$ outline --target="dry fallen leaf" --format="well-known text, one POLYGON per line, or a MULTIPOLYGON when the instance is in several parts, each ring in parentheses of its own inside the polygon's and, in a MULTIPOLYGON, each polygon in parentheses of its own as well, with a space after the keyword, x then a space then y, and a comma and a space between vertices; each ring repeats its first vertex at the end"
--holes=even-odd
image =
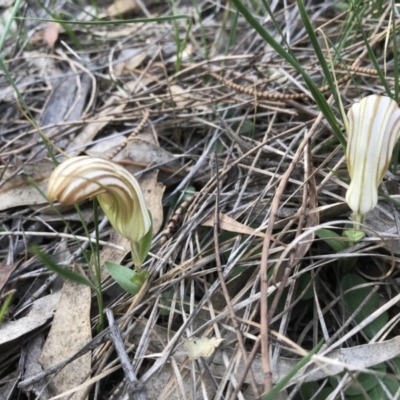
POLYGON ((72 141, 68 146, 67 151, 70 156, 75 156, 81 153, 87 145, 91 143, 94 139, 97 134, 106 126, 113 121, 112 115, 117 115, 122 114, 126 106, 126 103, 120 103, 120 96, 111 96, 104 105, 103 110, 91 119, 92 122, 88 123, 72 141))
MULTIPOLYGON (((36 336, 31 340, 29 342, 26 349, 26 359, 24 371, 23 379, 30 376, 34 376, 38 374, 43 372, 43 368, 38 361, 44 341, 44 335, 43 333, 36 336)), ((37 382, 22 389, 24 391, 28 398, 34 398, 34 397, 46 400, 50 398, 48 391, 47 384, 46 380, 42 380, 37 382)))
POLYGON ((118 57, 117 63, 113 68, 113 72, 115 76, 119 77, 126 73, 134 72, 134 70, 140 66, 147 56, 147 52, 146 49, 140 48, 139 49, 123 49, 118 57), (118 60, 124 60, 119 63, 118 60))
POLYGON ((224 339, 202 337, 200 338, 194 338, 184 342, 184 346, 188 353, 190 359, 198 359, 201 357, 210 357, 214 352, 217 347, 222 343, 224 339))
POLYGON ((136 1, 137 0, 116 0, 107 10, 107 16, 110 17, 120 17, 125 15, 126 14, 134 12, 139 10, 139 7, 136 1))
POLYGON ((142 135, 139 137, 129 140, 125 148, 120 151, 114 158, 113 160, 119 162, 127 168, 131 173, 136 173, 151 165, 160 165, 159 170, 159 180, 162 182, 169 178, 169 185, 180 181, 181 177, 178 175, 173 176, 181 167, 180 162, 170 153, 154 142, 154 138, 152 141, 142 139, 142 135))
POLYGON ((119 146, 123 145, 126 141, 125 137, 121 135, 116 135, 114 136, 112 135, 104 140, 98 142, 89 148, 85 153, 89 155, 95 157, 99 157, 109 159, 112 157, 115 151, 119 146))
MULTIPOLYGON (((220 212, 219 217, 219 227, 223 230, 240 234, 253 235, 260 237, 264 237, 266 235, 262 232, 257 232, 252 228, 238 222, 232 218, 220 212)), ((214 215, 211 215, 208 219, 200 225, 205 226, 213 227, 215 223, 214 215)))
MULTIPOLYGON (((45 370, 71 356, 91 340, 90 310, 91 304, 91 290, 90 288, 71 281, 65 281, 49 335, 43 348, 39 360, 45 370)), ((54 396, 81 384, 83 380, 87 379, 91 368, 91 354, 88 352, 62 369, 59 373, 50 380, 48 388, 50 395, 54 396)), ((81 400, 85 391, 75 393, 72 397, 73 400, 81 400)))
POLYGON ((0 362, 2 358, 1 356, 4 352, 5 354, 3 345, 9 345, 13 340, 22 338, 26 334, 31 332, 45 324, 53 315, 60 297, 60 293, 56 293, 42 297, 33 303, 29 312, 26 316, 14 321, 4 321, 0 327, 0 362))
POLYGON ((9 208, 27 205, 33 205, 42 204, 46 201, 43 197, 29 181, 29 178, 35 181, 41 190, 45 192, 47 185, 47 180, 54 168, 54 164, 50 161, 46 160, 42 160, 38 162, 24 165, 21 173, 14 175, 18 167, 0 167, 0 176, 3 176, 4 181, 9 178, 11 179, 0 188, 0 210, 5 210, 9 208))

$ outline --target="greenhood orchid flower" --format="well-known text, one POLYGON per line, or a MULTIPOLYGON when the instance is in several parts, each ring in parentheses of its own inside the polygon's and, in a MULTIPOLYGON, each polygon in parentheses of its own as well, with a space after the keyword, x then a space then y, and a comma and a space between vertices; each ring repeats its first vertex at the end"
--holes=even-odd
POLYGON ((103 159, 86 156, 72 157, 58 165, 50 177, 48 184, 48 199, 53 202, 57 200, 63 205, 71 205, 92 198, 96 197, 101 207, 115 230, 131 242, 133 260, 137 268, 140 268, 149 250, 152 233, 152 221, 142 192, 138 182, 131 173, 117 163, 103 159))
POLYGON ((348 124, 347 128, 348 140, 346 155, 349 175, 351 180, 346 196, 346 201, 353 212, 354 222, 361 223, 366 213, 374 208, 378 200, 378 188, 389 166, 394 147, 399 137, 400 129, 400 110, 396 102, 388 97, 376 95, 370 95, 355 103, 348 112, 348 124))

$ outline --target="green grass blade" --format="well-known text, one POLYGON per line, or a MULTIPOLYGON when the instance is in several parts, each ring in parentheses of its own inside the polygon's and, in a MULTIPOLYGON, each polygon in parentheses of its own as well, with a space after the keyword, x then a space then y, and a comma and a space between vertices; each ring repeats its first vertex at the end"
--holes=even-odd
POLYGON ((4 43, 11 28, 14 19, 16 19, 16 15, 20 8, 22 0, 17 0, 14 5, 9 16, 8 15, 7 20, 0 38, 0 51, 4 50, 3 49, 4 43))
POLYGON ((94 290, 96 290, 95 285, 87 278, 80 274, 66 268, 61 267, 55 262, 53 258, 44 252, 37 246, 32 246, 31 249, 32 253, 42 262, 45 267, 51 270, 64 278, 89 287, 94 290))
MULTIPOLYGON (((395 15, 395 3, 396 2, 392 1, 391 17, 392 27, 392 37, 393 59, 398 60, 397 35, 395 15)), ((394 98, 397 103, 399 102, 399 67, 398 62, 395 61, 393 66, 394 84, 394 98)), ((400 145, 398 141, 394 149, 392 159, 391 158, 390 171, 396 175, 397 168, 399 161, 400 145)))
POLYGON ((304 24, 305 29, 321 66, 326 80, 334 97, 336 103, 339 108, 339 101, 338 96, 337 89, 327 62, 326 63, 326 58, 323 53, 311 22, 306 10, 304 6, 303 0, 297 0, 298 10, 299 8, 301 18, 304 24))
POLYGON ((239 12, 237 9, 234 15, 231 24, 229 37, 225 52, 226 56, 229 52, 229 50, 237 41, 237 25, 239 16, 239 12))
POLYGON ((282 39, 287 47, 287 51, 290 52, 290 48, 288 43, 287 42, 286 37, 283 33, 273 13, 267 0, 262 0, 262 2, 268 14, 271 19, 271 21, 274 26, 274 27, 280 35, 282 39))
POLYGON ((318 352, 324 342, 323 338, 314 348, 288 372, 286 376, 281 379, 273 388, 270 392, 263 396, 262 395, 262 400, 274 400, 278 394, 290 381, 307 363, 311 360, 312 356, 318 352))
MULTIPOLYGON (((395 16, 395 3, 396 2, 392 1, 391 19, 392 25, 392 38, 393 58, 394 60, 398 60, 397 36, 397 34, 395 16)), ((393 69, 394 76, 394 98, 396 102, 399 102, 399 84, 400 86, 399 77, 399 67, 398 62, 394 61, 394 71, 393 69)))
POLYGON ((359 13, 355 12, 355 17, 357 21, 358 27, 359 30, 363 38, 365 44, 367 48, 368 55, 376 70, 380 80, 385 89, 385 91, 390 98, 393 98, 393 95, 391 91, 385 78, 384 74, 374 53, 369 43, 368 37, 367 36, 364 31, 360 17, 364 12, 368 6, 364 6, 361 13, 359 13))
POLYGON ((328 122, 334 131, 341 144, 345 149, 346 146, 346 141, 342 133, 335 116, 325 98, 298 61, 276 41, 254 17, 240 0, 232 0, 239 11, 253 28, 278 54, 298 71, 302 76, 315 101, 328 122))
POLYGON ((15 291, 9 293, 5 299, 0 309, 0 326, 1 326, 8 308, 9 308, 10 305, 15 291))

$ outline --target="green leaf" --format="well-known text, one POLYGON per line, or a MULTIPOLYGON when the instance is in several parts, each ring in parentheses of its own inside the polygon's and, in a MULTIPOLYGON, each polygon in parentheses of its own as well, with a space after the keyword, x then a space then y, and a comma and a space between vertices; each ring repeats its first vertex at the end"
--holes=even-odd
POLYGON ((151 225, 149 230, 146 234, 139 242, 139 254, 141 261, 141 263, 143 263, 147 256, 150 250, 153 236, 153 225, 152 216, 149 210, 150 221, 151 219, 151 225))
POLYGON ((372 322, 364 328, 363 327, 363 332, 367 337, 371 338, 375 336, 387 323, 389 319, 388 314, 386 311, 379 316, 372 322))
POLYGON ((335 232, 327 229, 322 228, 316 231, 315 234, 327 244, 337 253, 338 253, 345 250, 349 247, 349 243, 342 238, 344 237, 342 237, 335 232))
MULTIPOLYGON (((398 56, 397 37, 398 30, 396 28, 396 18, 395 1, 393 1, 392 4, 392 17, 391 19, 392 25, 391 29, 392 33, 392 40, 393 58, 394 60, 398 60, 398 56)), ((394 88, 394 98, 396 102, 399 102, 400 88, 399 83, 400 85, 399 78, 399 67, 398 62, 394 62, 393 66, 394 88)))
MULTIPOLYGON (((360 373, 357 377, 357 383, 352 384, 345 392, 347 396, 351 396, 362 395, 363 391, 368 392, 379 385, 378 381, 373 375, 366 373, 360 373)), ((384 373, 386 372, 386 367, 384 363, 376 365, 372 368, 375 370, 384 373)), ((375 397, 372 398, 375 399, 375 397)))
POLYGON ((146 234, 138 241, 131 241, 132 258, 136 268, 139 271, 150 250, 153 236, 153 227, 152 216, 149 210, 149 213, 151 224, 150 228, 146 234))
POLYGON ((331 387, 326 387, 322 389, 315 398, 315 400, 326 400, 330 395, 333 391, 334 389, 331 387))
MULTIPOLYGON (((343 295, 344 304, 350 313, 352 313, 358 308, 360 304, 370 293, 372 289, 372 286, 364 287, 349 291, 350 289, 360 285, 367 284, 368 282, 360 276, 352 273, 347 273, 349 274, 344 275, 341 281, 341 289, 344 294, 343 295), (348 291, 349 290, 348 294, 343 292, 348 291)), ((358 321, 362 320, 373 312, 377 307, 379 303, 379 295, 375 293, 366 303, 356 319, 358 321)))
MULTIPOLYGON (((343 293, 343 303, 351 315, 370 294, 373 286, 364 287, 344 293, 348 290, 359 285, 362 285, 368 282, 358 275, 349 273, 342 278, 341 285, 341 289, 343 293)), ((355 317, 355 320, 358 324, 366 318, 378 308, 380 300, 379 294, 374 293, 368 300, 360 311, 355 317)), ((388 315, 386 311, 363 329, 364 334, 370 338, 371 338, 388 322, 388 315)))
MULTIPOLYGON (((385 386, 388 391, 393 395, 394 395, 399 392, 400 384, 399 380, 388 376, 385 376, 382 380, 382 382, 385 386)), ((374 390, 370 392, 370 397, 373 399, 378 399, 389 400, 388 396, 386 394, 380 384, 374 388, 374 390)))
MULTIPOLYGON (((378 384, 373 387, 372 389, 367 392, 368 399, 377 400, 389 400, 395 397, 388 397, 388 396, 382 386, 377 382, 378 384)), ((398 380, 387 376, 381 379, 381 383, 385 386, 386 390, 393 395, 397 393, 400 387, 400 384, 398 380)), ((353 396, 349 395, 346 390, 346 395, 348 395, 350 400, 365 400, 366 398, 364 394, 360 394, 353 396)), ((374 377, 370 375, 370 379, 377 381, 374 377)))
POLYGON ((375 70, 376 70, 382 84, 388 97, 393 99, 394 96, 390 89, 387 81, 378 60, 377 59, 369 42, 369 40, 364 30, 363 25, 363 16, 365 9, 368 7, 365 5, 360 12, 355 12, 354 14, 358 24, 359 31, 361 34, 368 52, 369 57, 374 66, 375 70))
MULTIPOLYGON (((285 287, 282 292, 278 300, 275 311, 274 315, 276 315, 280 314, 285 311, 286 307, 286 304, 289 291, 289 287, 285 287)), ((275 291, 267 297, 268 310, 272 306, 279 291, 275 291)))
MULTIPOLYGON (((365 373, 361 373, 357 375, 356 371, 352 371, 355 379, 350 384, 345 391, 346 399, 348 396, 349 400, 354 400, 360 396, 363 396, 363 393, 367 392, 370 393, 370 391, 379 386, 379 382, 373 374, 365 373)), ((372 367, 372 369, 378 373, 381 376, 385 375, 387 367, 383 362, 372 367)), ((338 386, 338 377, 332 376, 329 379, 331 385, 335 388, 338 386)), ((370 399, 377 399, 376 397, 370 397, 370 399)), ((344 375, 340 374, 340 378, 344 375)))
POLYGON ((274 386, 270 392, 262 396, 262 400, 274 400, 279 392, 283 389, 296 374, 310 361, 313 355, 317 353, 325 341, 323 339, 302 359, 274 386))
POLYGON ((349 238, 353 245, 354 244, 358 242, 365 237, 365 233, 362 231, 354 229, 347 229, 343 232, 343 236, 345 236, 349 238))
POLYGON ((137 294, 143 285, 143 284, 149 275, 150 274, 146 271, 137 272, 129 268, 110 262, 105 262, 105 267, 113 279, 127 292, 134 295, 137 294))
POLYGON ((347 2, 337 2, 332 5, 340 11, 344 11, 348 10, 350 6, 349 5, 347 2))
POLYGON ((298 286, 297 287, 297 293, 300 295, 305 289, 305 291, 302 297, 303 300, 307 300, 313 298, 314 294, 313 285, 311 284, 310 283, 312 279, 310 271, 300 276, 298 280, 297 281, 298 286))
POLYGON ((96 286, 87 278, 83 275, 66 268, 60 266, 55 262, 53 258, 46 253, 41 250, 38 246, 35 245, 31 247, 31 251, 43 264, 47 268, 51 270, 59 275, 64 278, 89 287, 93 289, 93 290, 97 290, 96 286))
POLYGON ((148 277, 149 276, 149 272, 148 271, 144 271, 136 272, 135 270, 135 275, 131 278, 131 282, 136 285, 142 287, 144 283, 148 277))
POLYGON ((399 356, 394 358, 390 361, 394 364, 396 373, 398 375, 400 375, 400 358, 399 356))
POLYGON ((6 314, 8 308, 11 304, 12 299, 14 294, 14 292, 12 292, 8 294, 3 303, 0 309, 0 328, 6 314))
POLYGON ((314 382, 307 382, 302 385, 300 389, 300 393, 302 400, 308 400, 312 398, 316 400, 326 400, 333 391, 334 390, 333 388, 329 386, 324 388, 320 390, 320 386, 318 383, 314 382), (319 393, 316 395, 317 391, 319 393))
POLYGON ((327 62, 326 57, 323 53, 319 43, 319 41, 315 33, 315 30, 311 22, 304 5, 303 0, 297 0, 297 3, 300 14, 302 20, 308 36, 324 73, 324 76, 327 81, 330 88, 332 94, 338 107, 340 108, 340 100, 338 96, 337 89, 331 73, 327 62))

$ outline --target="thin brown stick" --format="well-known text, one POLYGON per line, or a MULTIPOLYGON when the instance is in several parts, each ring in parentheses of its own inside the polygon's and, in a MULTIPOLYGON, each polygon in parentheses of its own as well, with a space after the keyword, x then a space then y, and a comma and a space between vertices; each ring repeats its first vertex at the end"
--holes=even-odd
MULTIPOLYGON (((215 260, 217 267, 217 271, 221 287, 227 306, 233 326, 236 332, 237 338, 242 355, 246 364, 248 359, 247 352, 245 348, 242 333, 233 308, 230 297, 229 292, 226 285, 225 280, 222 269, 221 256, 220 258, 219 233, 219 174, 218 170, 217 157, 216 157, 216 178, 217 182, 216 193, 216 197, 214 215, 214 238, 215 260)), ((250 377, 250 381, 253 392, 257 399, 259 395, 253 372, 251 370, 250 377)), ((241 390, 240 389, 239 385, 235 389, 241 390)))
POLYGON ((319 124, 324 116, 320 113, 310 130, 299 145, 293 159, 284 175, 283 175, 273 200, 271 207, 270 217, 264 240, 260 270, 261 292, 261 300, 260 298, 261 308, 260 314, 261 320, 261 337, 262 363, 264 375, 264 387, 266 394, 272 389, 272 374, 270 366, 269 353, 269 340, 268 333, 269 329, 268 324, 268 307, 267 303, 268 289, 268 279, 267 275, 268 267, 269 250, 273 228, 277 215, 282 195, 292 173, 306 145, 315 133, 319 124))

